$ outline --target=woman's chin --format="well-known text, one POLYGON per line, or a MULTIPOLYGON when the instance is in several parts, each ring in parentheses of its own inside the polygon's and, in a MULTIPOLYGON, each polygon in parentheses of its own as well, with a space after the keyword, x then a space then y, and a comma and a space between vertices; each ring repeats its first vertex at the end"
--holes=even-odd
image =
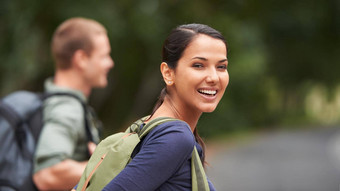
POLYGON ((203 113, 210 113, 214 111, 215 111, 216 107, 217 106, 210 106, 212 107, 207 107, 202 110, 203 113))

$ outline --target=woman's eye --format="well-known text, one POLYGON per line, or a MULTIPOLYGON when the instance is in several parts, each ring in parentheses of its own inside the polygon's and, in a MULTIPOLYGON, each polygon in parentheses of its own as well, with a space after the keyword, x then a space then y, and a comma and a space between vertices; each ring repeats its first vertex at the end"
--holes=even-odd
POLYGON ((226 65, 222 64, 224 65, 220 65, 216 68, 226 70, 227 69, 227 65, 226 65))
POLYGON ((198 63, 194 63, 192 66, 195 68, 202 68, 204 66, 202 64, 198 63))

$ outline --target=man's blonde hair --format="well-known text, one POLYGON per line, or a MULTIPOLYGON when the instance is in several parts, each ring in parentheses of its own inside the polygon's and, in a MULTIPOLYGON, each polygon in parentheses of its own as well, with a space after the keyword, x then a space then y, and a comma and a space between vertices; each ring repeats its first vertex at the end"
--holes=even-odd
POLYGON ((56 30, 53 36, 51 45, 52 53, 54 60, 55 60, 57 69, 68 69, 71 65, 71 61, 72 57, 76 51, 80 49, 90 56, 93 49, 93 36, 100 34, 107 34, 105 27, 96 21, 91 19, 76 17, 78 18, 72 18, 65 21, 61 24, 59 26, 56 30))

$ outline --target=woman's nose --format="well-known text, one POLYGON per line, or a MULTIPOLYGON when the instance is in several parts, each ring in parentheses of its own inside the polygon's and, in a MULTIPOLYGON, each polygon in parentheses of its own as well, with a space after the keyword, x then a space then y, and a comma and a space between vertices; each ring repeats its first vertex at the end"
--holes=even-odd
POLYGON ((208 72, 206 79, 207 82, 210 83, 216 83, 218 80, 219 79, 218 76, 216 69, 210 69, 208 72))

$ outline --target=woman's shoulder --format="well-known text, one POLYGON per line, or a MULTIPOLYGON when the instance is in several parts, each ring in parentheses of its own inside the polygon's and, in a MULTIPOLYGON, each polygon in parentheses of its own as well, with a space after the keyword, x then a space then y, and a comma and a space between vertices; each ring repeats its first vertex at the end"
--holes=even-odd
POLYGON ((193 134, 188 124, 183 121, 177 120, 175 121, 171 121, 163 123, 157 126, 147 135, 146 139, 151 140, 153 140, 159 142, 166 142, 173 145, 179 145, 183 146, 187 145, 188 149, 192 151, 193 148, 195 144, 195 139, 193 134))
POLYGON ((176 121, 171 121, 165 122, 159 125, 152 130, 156 133, 178 133, 186 135, 190 137, 194 137, 190 127, 186 122, 179 120, 174 120, 176 121))

